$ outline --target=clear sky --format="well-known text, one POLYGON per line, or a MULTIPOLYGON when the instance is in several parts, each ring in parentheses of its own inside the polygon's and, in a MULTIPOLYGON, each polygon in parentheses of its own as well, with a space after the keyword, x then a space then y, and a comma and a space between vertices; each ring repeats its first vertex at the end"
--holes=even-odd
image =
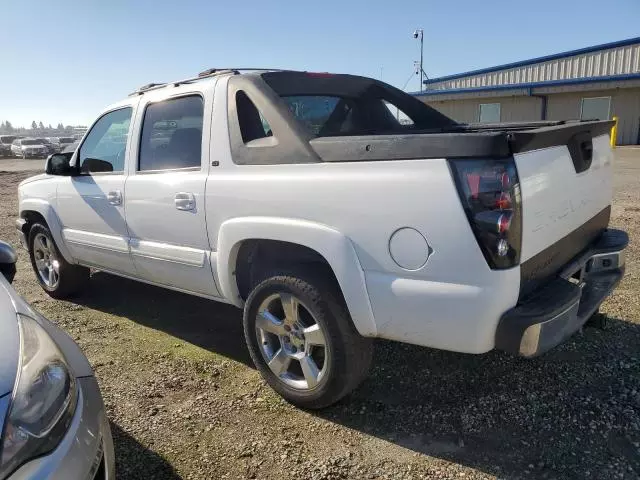
MULTIPOLYGON (((425 29, 425 70, 430 77, 450 74, 617 40, 640 36, 640 0, 417 0, 406 1, 372 0, 272 1, 239 0, 2 0, 0 9, 2 44, 0 59, 0 120, 10 120, 14 126, 29 126, 32 120, 55 124, 88 124, 102 108, 144 84, 181 79, 211 67, 276 67, 358 74, 376 77, 401 88, 407 81, 419 56, 418 42, 411 37, 415 28, 425 29)), ((406 89, 411 91, 419 90, 419 78, 414 75, 406 89)))

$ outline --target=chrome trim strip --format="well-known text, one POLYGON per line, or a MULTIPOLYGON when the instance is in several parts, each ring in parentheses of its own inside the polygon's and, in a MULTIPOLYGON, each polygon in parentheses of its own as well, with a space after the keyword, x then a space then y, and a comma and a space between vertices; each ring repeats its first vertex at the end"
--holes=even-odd
POLYGON ((69 229, 63 229, 62 233, 65 242, 76 245, 105 250, 108 250, 119 253, 129 253, 129 248, 127 239, 123 237, 69 229))
POLYGON ((206 258, 206 254, 205 250, 162 243, 135 239, 130 239, 129 244, 132 256, 147 258, 152 260, 165 261, 200 268, 204 267, 206 258))

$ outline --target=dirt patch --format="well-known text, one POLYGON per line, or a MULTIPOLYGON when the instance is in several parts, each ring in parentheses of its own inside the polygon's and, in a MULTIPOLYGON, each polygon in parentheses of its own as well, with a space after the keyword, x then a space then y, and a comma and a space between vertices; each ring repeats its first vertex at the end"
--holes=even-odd
MULTIPOLYGON (((303 412, 284 403, 264 383, 251 364, 242 336, 240 312, 231 307, 96 272, 86 291, 72 302, 52 300, 37 286, 25 252, 20 251, 16 289, 49 318, 67 330, 86 352, 99 378, 114 433, 119 478, 399 479, 428 478, 637 478, 640 474, 640 323, 638 249, 640 190, 640 153, 619 149, 615 183, 616 193, 612 224, 626 229, 631 236, 625 281, 602 308, 612 323, 607 331, 588 329, 541 358, 527 361, 495 352, 480 356, 458 354, 387 342, 378 342, 372 372, 363 386, 343 402, 320 413, 303 412)), ((1 173, 0 178, 0 238, 17 243, 13 222, 17 212, 16 186, 27 173, 1 173)))

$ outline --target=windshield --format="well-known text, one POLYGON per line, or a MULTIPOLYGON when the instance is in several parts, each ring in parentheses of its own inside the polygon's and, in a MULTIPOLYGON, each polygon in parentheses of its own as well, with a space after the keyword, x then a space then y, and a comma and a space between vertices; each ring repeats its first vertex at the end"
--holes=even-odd
POLYGON ((62 144, 70 144, 75 142, 75 139, 68 137, 63 137, 59 139, 59 143, 62 144))
POLYGON ((38 140, 34 139, 25 139, 21 141, 22 145, 42 145, 42 142, 38 140))
POLYGON ((10 144, 18 137, 14 136, 0 136, 0 143, 6 144, 10 144))
POLYGON ((52 143, 48 140, 43 138, 40 138, 36 139, 36 141, 41 144, 49 144, 52 143))

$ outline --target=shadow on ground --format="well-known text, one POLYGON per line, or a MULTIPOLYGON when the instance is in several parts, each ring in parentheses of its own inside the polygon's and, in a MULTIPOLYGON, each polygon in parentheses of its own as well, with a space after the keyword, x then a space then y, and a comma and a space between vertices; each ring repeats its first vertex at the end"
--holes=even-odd
MULTIPOLYGON (((526 360, 495 352, 482 355, 466 355, 383 341, 377 343, 374 363, 369 377, 357 391, 338 405, 315 414, 325 419, 413 451, 471 467, 500 478, 640 478, 640 325, 620 319, 610 319, 607 331, 586 329, 558 348, 536 359, 526 360)), ((204 348, 252 366, 243 338, 240 311, 233 307, 97 272, 91 278, 91 289, 74 301, 91 308, 122 316, 204 348)))
POLYGON ((91 288, 87 288, 81 295, 73 299, 74 302, 96 310, 127 318, 142 325, 165 332, 172 336, 242 363, 254 368, 244 341, 242 322, 242 311, 233 306, 111 275, 97 271, 91 277, 91 288))
POLYGON ((497 352, 477 356, 452 353, 388 342, 378 342, 373 369, 367 381, 347 401, 317 414, 326 419, 420 453, 468 466, 504 478, 640 478, 640 326, 623 320, 609 319, 609 328, 605 331, 588 328, 564 345, 536 359, 525 360, 497 352), (615 477, 612 470, 625 474, 615 477))
POLYGON ((118 479, 150 479, 179 480, 182 478, 176 473, 171 465, 160 455, 148 448, 141 445, 138 441, 123 430, 116 423, 111 423, 111 431, 113 436, 116 461, 116 475, 118 479))

